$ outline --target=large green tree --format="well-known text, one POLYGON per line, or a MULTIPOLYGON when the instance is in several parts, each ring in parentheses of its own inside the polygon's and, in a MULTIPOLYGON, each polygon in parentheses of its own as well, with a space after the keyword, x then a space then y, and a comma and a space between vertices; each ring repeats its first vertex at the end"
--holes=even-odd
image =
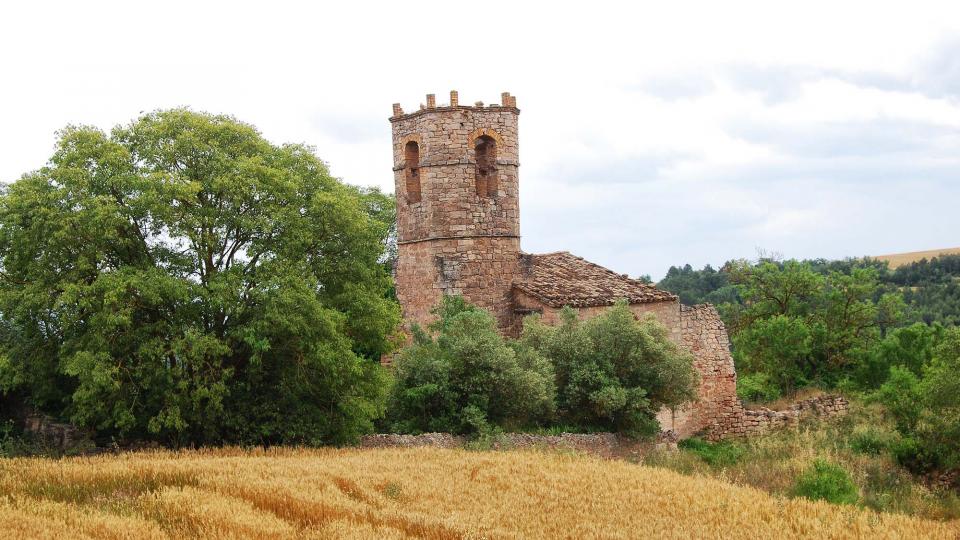
POLYGON ((790 260, 784 262, 762 261, 757 264, 740 263, 731 265, 731 279, 737 286, 742 303, 724 305, 723 309, 730 327, 738 369, 745 375, 762 373, 783 393, 813 383, 832 385, 855 372, 886 329, 896 322, 903 308, 902 298, 892 294, 881 294, 877 270, 872 267, 854 267, 847 273, 831 270, 819 274, 809 262, 790 260))
POLYGON ((384 384, 377 357, 388 350, 400 313, 389 295, 391 281, 382 263, 391 210, 378 195, 346 186, 334 179, 309 147, 271 144, 252 127, 234 119, 178 109, 151 113, 107 133, 86 126, 63 129, 49 165, 14 182, 0 196, 0 390, 19 393, 40 409, 119 438, 153 438, 172 443, 275 442, 337 443, 357 437, 383 410, 384 384))

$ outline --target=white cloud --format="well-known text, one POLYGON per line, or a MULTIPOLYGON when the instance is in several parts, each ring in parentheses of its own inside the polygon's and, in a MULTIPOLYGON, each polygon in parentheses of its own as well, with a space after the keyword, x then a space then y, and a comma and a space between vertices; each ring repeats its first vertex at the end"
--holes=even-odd
POLYGON ((753 256, 758 246, 800 257, 854 255, 954 245, 960 218, 952 207, 960 192, 960 8, 954 2, 725 2, 456 4, 447 3, 176 2, 148 5, 126 2, 21 2, 0 7, 0 179, 9 181, 42 165, 51 153, 55 131, 69 123, 93 124, 106 129, 151 109, 184 105, 234 115, 259 127, 271 141, 311 143, 335 174, 350 182, 392 188, 389 116, 393 101, 412 109, 430 92, 443 102, 448 89, 459 89, 462 102, 495 101, 505 89, 517 96, 521 107, 522 225, 526 250, 567 249, 623 272, 661 275, 671 263, 718 264, 731 257, 753 256))

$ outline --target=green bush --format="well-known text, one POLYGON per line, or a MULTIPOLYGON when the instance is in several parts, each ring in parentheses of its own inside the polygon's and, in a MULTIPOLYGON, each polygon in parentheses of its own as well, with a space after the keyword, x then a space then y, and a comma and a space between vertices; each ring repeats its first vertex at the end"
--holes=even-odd
POLYGON ((561 325, 554 327, 543 324, 537 316, 527 317, 520 345, 540 353, 551 361, 556 373, 557 407, 561 422, 589 431, 597 429, 620 432, 633 436, 643 436, 656 433, 660 428, 654 415, 663 407, 675 407, 696 397, 696 378, 690 354, 677 348, 668 337, 666 328, 651 315, 638 321, 625 302, 621 301, 603 313, 585 321, 579 321, 576 312, 568 307, 561 310, 561 325))
POLYGON ((899 462, 916 472, 925 472, 938 467, 960 467, 960 328, 952 328, 944 332, 942 340, 933 350, 932 358, 923 365, 919 376, 906 366, 892 366, 888 380, 873 394, 873 399, 883 404, 895 419, 897 429, 904 437, 895 449, 895 454, 899 462))
POLYGON ((762 372, 748 374, 738 377, 736 391, 739 398, 746 401, 753 402, 766 402, 773 401, 781 397, 781 393, 778 387, 770 381, 769 375, 762 372))
POLYGON ((941 464, 941 460, 935 449, 926 444, 921 440, 908 436, 901 439, 891 446, 892 451, 895 458, 898 463, 907 469, 915 473, 923 474, 939 468, 941 464))
POLYGON ((684 450, 689 451, 699 457, 710 466, 720 468, 732 466, 739 462, 746 452, 743 446, 731 441, 726 441, 711 443, 698 438, 689 438, 679 442, 678 447, 684 450))
POLYGON ((796 497, 802 497, 814 500, 823 500, 836 504, 855 504, 859 498, 857 486, 853 482, 846 470, 840 466, 818 458, 796 480, 791 494, 796 497))
POLYGON ((880 455, 892 450, 893 446, 898 443, 898 438, 895 433, 891 433, 875 427, 868 427, 863 429, 858 429, 851 434, 849 442, 851 449, 860 454, 875 455, 880 455))
POLYGON ((515 429, 545 423, 552 418, 555 396, 554 373, 548 361, 531 349, 515 343, 507 343, 498 332, 495 320, 485 311, 467 303, 460 296, 447 296, 434 311, 438 318, 430 328, 436 337, 418 328, 414 329, 414 342, 401 351, 395 362, 395 382, 389 400, 388 425, 394 431, 408 433, 437 431, 486 434, 499 428, 515 429))

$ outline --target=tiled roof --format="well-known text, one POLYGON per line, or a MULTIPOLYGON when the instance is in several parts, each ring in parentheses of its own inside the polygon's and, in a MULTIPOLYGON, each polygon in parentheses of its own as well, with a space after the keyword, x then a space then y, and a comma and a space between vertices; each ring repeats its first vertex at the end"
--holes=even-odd
POLYGON ((521 254, 522 277, 514 283, 514 287, 538 299, 550 307, 561 307, 565 305, 576 307, 611 305, 618 299, 625 298, 630 304, 669 301, 677 300, 677 296, 590 262, 566 252, 556 252, 544 254, 521 254))

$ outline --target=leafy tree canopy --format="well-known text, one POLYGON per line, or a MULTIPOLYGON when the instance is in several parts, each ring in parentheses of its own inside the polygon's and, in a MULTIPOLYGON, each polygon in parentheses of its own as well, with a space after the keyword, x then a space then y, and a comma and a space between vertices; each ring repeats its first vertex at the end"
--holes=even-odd
POLYGON ((341 442, 358 436, 383 409, 383 378, 375 359, 390 348, 389 338, 399 320, 398 306, 388 298, 391 281, 382 263, 392 218, 384 197, 340 184, 307 146, 270 144, 254 128, 230 118, 178 109, 151 113, 107 133, 86 126, 63 129, 49 165, 20 179, 0 193, 0 348, 0 389, 22 392, 40 409, 119 438, 153 438, 176 443, 256 442, 341 442))

